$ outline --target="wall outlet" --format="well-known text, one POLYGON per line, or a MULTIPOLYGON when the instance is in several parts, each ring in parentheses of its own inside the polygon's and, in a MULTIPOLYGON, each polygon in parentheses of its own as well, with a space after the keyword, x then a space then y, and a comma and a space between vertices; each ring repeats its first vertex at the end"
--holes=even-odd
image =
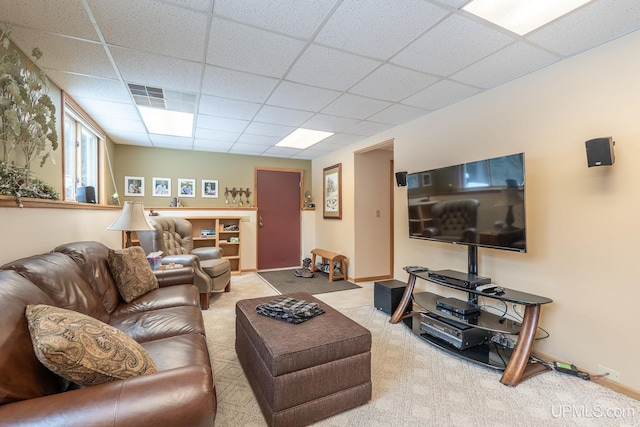
POLYGON ((598 375, 609 374, 603 378, 612 380, 618 382, 620 382, 620 373, 611 369, 601 365, 597 365, 597 373, 598 375))
POLYGON ((250 222, 250 217, 248 216, 243 216, 242 218, 241 216, 241 221, 244 222, 250 222))

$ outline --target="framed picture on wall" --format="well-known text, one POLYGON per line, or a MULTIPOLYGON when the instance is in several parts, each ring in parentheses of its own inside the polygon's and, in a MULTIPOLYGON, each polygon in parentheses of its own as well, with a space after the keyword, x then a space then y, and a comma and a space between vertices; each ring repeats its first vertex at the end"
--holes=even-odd
POLYGON ((341 193, 341 163, 323 169, 323 218, 332 219, 341 219, 341 210, 342 206, 341 193))
POLYGON ((125 190, 125 196, 129 196, 144 197, 144 177, 125 176, 125 184, 124 182, 125 190))
POLYGON ((202 197, 205 198, 218 198, 218 180, 202 180, 202 197))
POLYGON ((171 178, 161 178, 153 177, 152 180, 152 195, 158 197, 171 197, 171 178))
POLYGON ((196 179, 186 179, 178 178, 178 197, 195 197, 196 179))

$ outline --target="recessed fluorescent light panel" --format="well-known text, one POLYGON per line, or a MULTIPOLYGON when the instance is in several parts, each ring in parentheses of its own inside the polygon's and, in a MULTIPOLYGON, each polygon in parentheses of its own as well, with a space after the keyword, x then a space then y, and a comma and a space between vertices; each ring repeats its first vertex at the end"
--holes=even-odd
POLYGON ((329 132, 321 131, 302 128, 298 128, 286 137, 277 143, 275 146, 301 149, 305 149, 321 141, 334 134, 335 133, 329 132))
POLYGON ((520 35, 524 35, 581 6, 592 0, 473 0, 462 8, 471 13, 520 35))
POLYGON ((185 93, 158 88, 132 84, 128 84, 129 88, 137 106, 146 127, 149 133, 155 134, 184 137, 193 137, 193 126, 196 98, 195 94, 185 93))

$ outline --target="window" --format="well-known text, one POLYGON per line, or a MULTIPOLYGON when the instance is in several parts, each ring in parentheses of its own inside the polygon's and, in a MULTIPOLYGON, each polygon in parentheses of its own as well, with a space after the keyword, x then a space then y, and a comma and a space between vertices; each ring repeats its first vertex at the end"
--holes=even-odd
POLYGON ((509 181, 516 181, 511 185, 520 186, 524 185, 523 166, 523 161, 521 155, 511 155, 497 158, 469 163, 464 164, 463 173, 463 178, 464 188, 470 188, 503 187, 509 185, 509 181))
POLYGON ((100 200, 99 192, 100 188, 99 154, 102 136, 78 110, 69 99, 65 99, 63 116, 64 148, 64 201, 75 201, 77 197, 77 187, 93 186, 96 193, 96 200, 100 200))

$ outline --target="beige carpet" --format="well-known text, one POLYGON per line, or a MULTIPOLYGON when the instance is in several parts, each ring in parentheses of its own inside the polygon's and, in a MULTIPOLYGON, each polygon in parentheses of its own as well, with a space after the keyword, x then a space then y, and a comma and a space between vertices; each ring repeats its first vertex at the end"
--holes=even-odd
MULTIPOLYGON (((413 334, 403 324, 393 325, 387 322, 390 317, 369 305, 339 310, 369 329, 373 337, 372 363, 373 399, 367 404, 319 422, 317 426, 347 427, 356 426, 532 426, 640 426, 640 402, 616 393, 597 384, 553 372, 544 373, 529 379, 516 387, 506 387, 499 382, 500 374, 467 362, 433 348, 413 334)), ((266 425, 251 389, 237 360, 234 347, 235 331, 235 304, 236 300, 277 294, 275 290, 253 273, 232 277, 232 292, 212 295, 211 308, 203 312, 215 373, 218 402, 218 412, 215 425, 219 427, 234 426, 262 426, 266 425)))

